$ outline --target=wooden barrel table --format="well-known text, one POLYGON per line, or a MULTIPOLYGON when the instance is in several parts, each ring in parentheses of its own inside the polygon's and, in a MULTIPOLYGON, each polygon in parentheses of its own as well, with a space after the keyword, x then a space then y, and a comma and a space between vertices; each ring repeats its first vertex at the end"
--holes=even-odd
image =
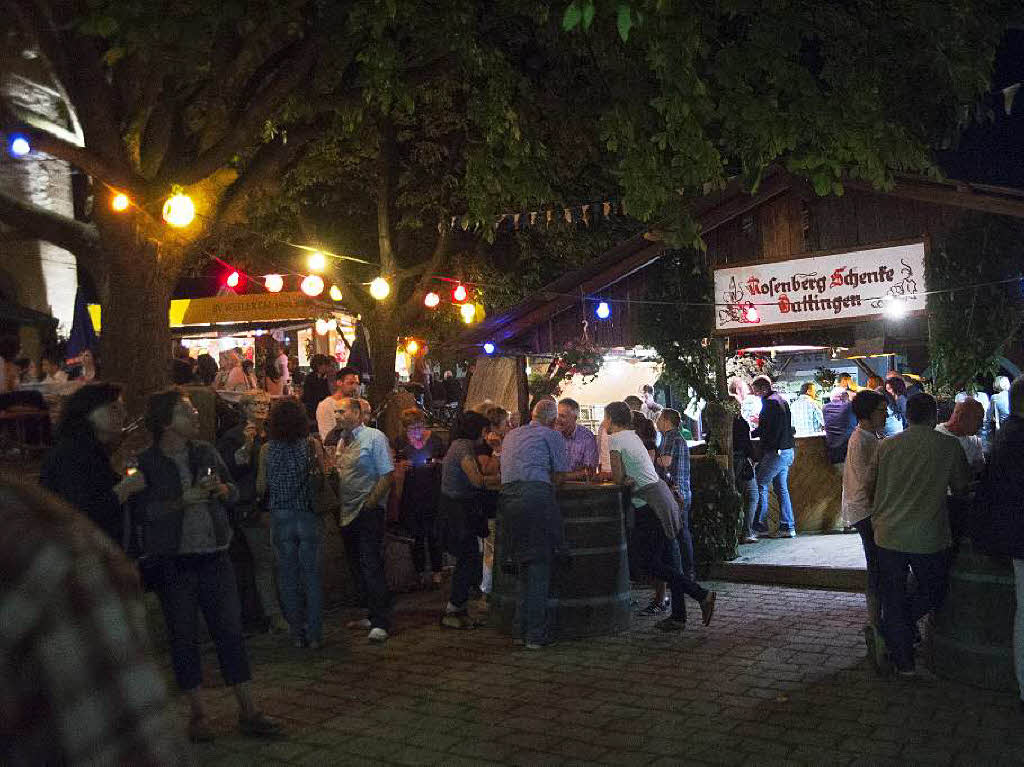
POLYGON ((930 650, 933 669, 940 676, 991 690, 1017 690, 1013 659, 1013 627, 1016 602, 1013 568, 1008 558, 989 556, 976 549, 968 538, 961 540, 951 572, 948 596, 943 606, 936 614, 932 629, 930 650))
MULTIPOLYGON (((630 586, 624 522, 624 491, 612 483, 567 483, 559 488, 557 495, 563 518, 565 541, 571 557, 571 565, 567 568, 553 567, 548 609, 552 638, 569 639, 618 633, 630 627, 630 586)), ((503 633, 516 636, 520 633, 517 613, 518 591, 518 576, 504 567, 504 527, 499 506, 496 533, 493 584, 489 600, 492 622, 503 633)))

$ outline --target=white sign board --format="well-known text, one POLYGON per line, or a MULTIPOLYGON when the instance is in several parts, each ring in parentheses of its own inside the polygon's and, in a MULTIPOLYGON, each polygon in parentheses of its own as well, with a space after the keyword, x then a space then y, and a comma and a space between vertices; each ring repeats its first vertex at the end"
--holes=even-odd
POLYGON ((825 323, 832 320, 881 315, 892 303, 904 302, 900 308, 910 311, 925 309, 924 280, 924 243, 918 243, 770 263, 715 269, 716 331, 751 331, 764 326, 810 322, 825 323))

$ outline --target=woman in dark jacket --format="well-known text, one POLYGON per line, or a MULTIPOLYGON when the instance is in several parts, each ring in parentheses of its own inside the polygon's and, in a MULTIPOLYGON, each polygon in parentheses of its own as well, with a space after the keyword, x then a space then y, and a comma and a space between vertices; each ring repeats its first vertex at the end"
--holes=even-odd
POLYGON ((125 415, 120 387, 106 382, 83 385, 64 404, 58 429, 57 442, 47 455, 41 469, 40 484, 66 501, 89 518, 120 546, 124 545, 122 502, 128 495, 141 489, 141 478, 121 478, 111 467, 110 454, 120 441, 125 415))
POLYGON ((244 735, 255 737, 277 737, 281 726, 256 710, 251 691, 251 673, 242 627, 237 585, 228 550, 231 540, 231 527, 225 505, 236 503, 239 494, 220 455, 211 443, 198 441, 199 413, 179 390, 169 390, 149 397, 145 421, 154 443, 139 456, 139 468, 146 486, 135 498, 134 522, 142 528, 143 553, 158 564, 157 589, 170 639, 173 667, 178 685, 187 694, 191 705, 190 738, 194 741, 210 741, 214 735, 200 693, 202 674, 198 630, 198 615, 200 608, 216 647, 225 682, 233 688, 239 707, 239 728, 244 735))

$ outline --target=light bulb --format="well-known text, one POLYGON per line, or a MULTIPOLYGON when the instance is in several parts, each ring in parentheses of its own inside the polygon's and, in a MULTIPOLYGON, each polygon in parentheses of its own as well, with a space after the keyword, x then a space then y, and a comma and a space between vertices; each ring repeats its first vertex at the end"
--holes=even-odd
POLYGON ((110 205, 112 210, 116 212, 121 212, 126 211, 130 204, 130 200, 126 194, 122 193, 116 193, 111 199, 110 205))
POLYGON ((321 272, 325 270, 327 265, 327 260, 325 255, 319 251, 314 251, 308 258, 307 264, 310 271, 321 272))
POLYGON ((608 303, 602 300, 598 305, 595 312, 597 317, 602 320, 608 319, 610 315, 610 308, 608 303))
POLYGON ((495 351, 495 346, 492 342, 488 342, 483 345, 484 352, 488 355, 492 355, 495 351))
POLYGON ((226 279, 226 285, 231 288, 234 288, 238 286, 240 279, 240 274, 236 271, 232 271, 226 279))
POLYGON ((409 339, 406 344, 406 352, 410 355, 416 355, 420 348, 418 342, 414 339, 409 339))
POLYGON ((902 299, 890 297, 886 297, 885 315, 891 319, 901 319, 905 317, 908 311, 907 303, 902 299))
POLYGON ((31 147, 27 138, 17 134, 10 137, 9 146, 9 150, 12 156, 19 157, 23 157, 31 151, 31 147))
POLYGON ((162 214, 165 221, 170 225, 177 228, 183 228, 188 226, 195 218, 195 207, 191 198, 184 194, 178 193, 171 196, 165 203, 162 214))
POLYGON ((474 321, 476 313, 476 309, 474 305, 470 304, 464 304, 460 306, 460 314, 462 319, 467 325, 474 321))
POLYGON ((424 300, 424 304, 427 308, 434 309, 439 305, 440 301, 440 297, 437 293, 433 292, 428 292, 425 296, 424 300))
POLYGON ((452 291, 453 302, 461 303, 467 300, 468 296, 468 291, 464 285, 460 284, 452 291))
POLYGON ((332 285, 329 291, 329 295, 332 301, 341 301, 343 297, 341 290, 337 285, 332 285))
POLYGON ((313 297, 319 296, 324 291, 324 282, 322 278, 317 275, 308 275, 303 280, 300 286, 301 291, 308 296, 313 297))
POLYGON ((322 336, 327 334, 329 329, 327 322, 323 319, 317 319, 315 322, 315 330, 317 334, 322 336))
POLYGON ((371 296, 377 300, 385 300, 390 293, 390 286, 387 280, 383 277, 377 277, 370 283, 369 290, 371 296))
POLYGON ((277 274, 269 274, 265 276, 265 286, 268 291, 274 293, 280 292, 283 288, 283 279, 281 275, 277 274))
POLYGON ((755 324, 760 322, 760 315, 756 307, 750 304, 744 311, 744 317, 746 322, 755 324))

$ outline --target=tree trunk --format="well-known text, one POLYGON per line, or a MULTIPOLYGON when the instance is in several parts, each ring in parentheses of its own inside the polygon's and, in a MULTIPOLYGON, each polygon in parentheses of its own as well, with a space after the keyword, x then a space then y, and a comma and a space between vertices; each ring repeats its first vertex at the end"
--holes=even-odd
POLYGON ((378 312, 366 326, 368 334, 373 375, 369 386, 368 397, 375 408, 380 407, 389 393, 393 390, 395 383, 396 350, 399 333, 399 328, 393 317, 382 317, 386 310, 378 312))

